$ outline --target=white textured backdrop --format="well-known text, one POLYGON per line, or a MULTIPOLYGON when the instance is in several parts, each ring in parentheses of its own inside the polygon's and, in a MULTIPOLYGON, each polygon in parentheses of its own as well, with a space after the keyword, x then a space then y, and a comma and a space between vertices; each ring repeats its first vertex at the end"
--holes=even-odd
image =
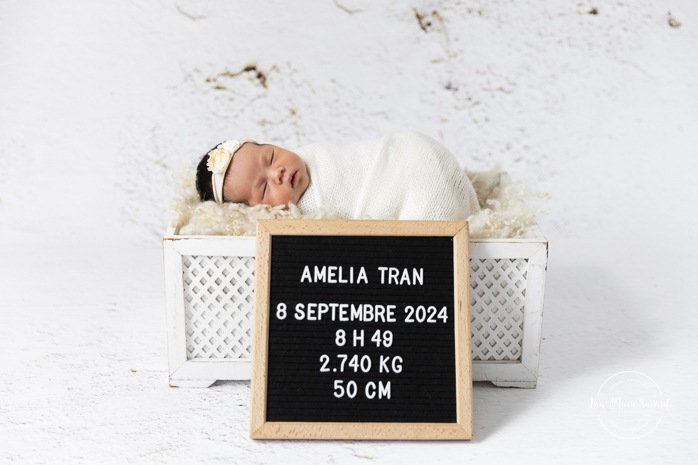
POLYGON ((295 1, 0 1, 0 354, 0 461, 14 463, 254 463, 371 460, 406 463, 438 463, 564 460, 571 463, 674 460, 685 463, 696 456, 695 334, 698 329, 695 299, 698 224, 692 208, 698 196, 698 3, 688 0, 567 2, 551 1, 446 1, 376 2, 355 0, 295 1), (444 142, 468 168, 483 169, 499 163, 516 180, 553 195, 540 225, 551 242, 540 385, 533 392, 475 386, 475 439, 471 444, 327 442, 258 443, 247 439, 249 388, 246 383, 223 383, 205 391, 167 388, 163 282, 159 240, 173 193, 172 174, 184 166, 193 167, 204 151, 225 138, 248 137, 292 148, 319 140, 349 141, 403 128, 417 129, 444 142), (600 425, 589 401, 607 377, 624 370, 638 370, 653 378, 671 402, 660 425, 641 441, 619 440, 600 425))

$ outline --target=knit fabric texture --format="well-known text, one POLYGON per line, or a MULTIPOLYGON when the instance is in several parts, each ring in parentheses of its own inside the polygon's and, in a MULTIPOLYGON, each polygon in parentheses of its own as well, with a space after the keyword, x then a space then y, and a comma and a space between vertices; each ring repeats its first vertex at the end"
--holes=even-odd
POLYGON ((326 143, 308 145, 295 151, 306 163, 310 177, 310 185, 298 203, 301 213, 306 214, 322 209, 336 212, 337 217, 349 219, 446 220, 463 220, 480 211, 475 189, 453 155, 439 143, 427 136, 412 131, 391 134, 379 139, 359 142, 343 146, 326 143))

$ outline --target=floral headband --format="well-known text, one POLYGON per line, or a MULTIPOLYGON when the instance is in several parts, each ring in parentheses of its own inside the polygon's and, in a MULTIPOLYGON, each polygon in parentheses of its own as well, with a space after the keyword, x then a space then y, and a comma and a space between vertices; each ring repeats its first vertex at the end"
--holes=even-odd
POLYGON ((207 168, 212 174, 212 189, 216 203, 223 204, 223 186, 226 173, 235 153, 244 143, 253 141, 245 140, 227 140, 219 145, 208 153, 209 158, 207 162, 207 168))

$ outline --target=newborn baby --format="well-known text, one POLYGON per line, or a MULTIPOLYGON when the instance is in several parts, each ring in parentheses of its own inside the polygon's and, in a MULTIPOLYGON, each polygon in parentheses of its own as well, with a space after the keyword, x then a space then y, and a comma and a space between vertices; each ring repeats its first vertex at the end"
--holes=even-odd
POLYGON ((331 144, 314 144, 300 148, 294 152, 272 145, 243 140, 226 141, 208 152, 199 163, 196 182, 197 190, 202 201, 213 200, 220 204, 224 202, 242 202, 249 205, 266 204, 274 206, 296 204, 302 213, 311 213, 320 209, 332 210, 339 218, 354 219, 446 220, 462 220, 479 211, 479 205, 472 185, 452 154, 433 139, 415 132, 400 132, 375 140, 363 141, 343 146, 331 144))

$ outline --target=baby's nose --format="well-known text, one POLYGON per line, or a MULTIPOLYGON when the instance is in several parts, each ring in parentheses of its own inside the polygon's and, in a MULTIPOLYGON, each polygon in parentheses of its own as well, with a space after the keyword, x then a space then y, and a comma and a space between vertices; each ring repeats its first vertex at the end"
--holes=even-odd
POLYGON ((279 167, 274 174, 274 178, 277 183, 282 184, 283 180, 283 177, 285 172, 285 168, 283 167, 279 167))

